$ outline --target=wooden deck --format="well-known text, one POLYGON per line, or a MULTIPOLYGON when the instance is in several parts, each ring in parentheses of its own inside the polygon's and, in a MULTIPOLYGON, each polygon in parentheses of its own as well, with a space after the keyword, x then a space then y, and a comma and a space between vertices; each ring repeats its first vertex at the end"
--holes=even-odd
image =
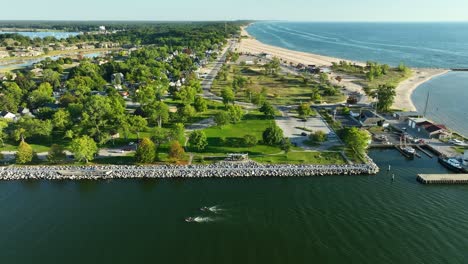
POLYGON ((418 174, 417 179, 420 183, 427 184, 468 184, 468 174, 418 174))

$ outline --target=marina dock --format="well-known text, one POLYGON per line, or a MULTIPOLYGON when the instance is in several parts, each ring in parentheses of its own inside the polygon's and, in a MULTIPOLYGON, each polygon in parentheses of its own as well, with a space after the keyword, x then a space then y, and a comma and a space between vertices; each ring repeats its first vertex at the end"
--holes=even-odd
POLYGON ((468 184, 468 174, 418 174, 417 179, 420 183, 427 184, 468 184))

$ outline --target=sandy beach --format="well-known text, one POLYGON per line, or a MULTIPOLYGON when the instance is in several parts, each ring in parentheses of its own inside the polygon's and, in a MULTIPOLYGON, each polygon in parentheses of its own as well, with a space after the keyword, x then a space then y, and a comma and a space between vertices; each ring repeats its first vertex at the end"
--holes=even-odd
POLYGON ((393 105, 393 108, 399 109, 407 111, 415 111, 417 110, 412 101, 411 96, 415 89, 422 84, 428 81, 437 76, 439 76, 449 72, 449 70, 443 69, 428 69, 416 68, 412 69, 413 73, 412 77, 400 83, 396 90, 396 94, 395 101, 393 105))
MULTIPOLYGON (((243 37, 241 41, 236 46, 237 52, 255 54, 266 53, 279 58, 288 63, 293 62, 291 63, 297 64, 301 63, 305 65, 331 66, 333 62, 338 62, 343 60, 361 65, 366 65, 362 62, 351 61, 343 59, 303 52, 295 51, 269 45, 262 43, 254 38, 247 32, 245 27, 243 27, 241 33, 243 37)), ((415 111, 416 109, 411 99, 412 92, 421 84, 437 76, 447 73, 450 70, 442 69, 426 69, 412 68, 413 73, 412 77, 402 82, 396 89, 396 95, 393 107, 394 108, 410 111, 415 111)), ((364 93, 362 88, 353 81, 355 79, 346 77, 340 84, 343 85, 350 91, 364 93)))

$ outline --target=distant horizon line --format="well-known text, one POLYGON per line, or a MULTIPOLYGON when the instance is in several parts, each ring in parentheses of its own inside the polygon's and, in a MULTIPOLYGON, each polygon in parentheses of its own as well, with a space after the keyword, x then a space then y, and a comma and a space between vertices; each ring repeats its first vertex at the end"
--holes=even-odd
POLYGON ((393 21, 389 20, 325 20, 299 20, 277 19, 236 19, 214 20, 148 20, 143 19, 137 20, 133 20, 103 19, 98 19, 94 20, 86 19, 49 19, 45 20, 41 19, 0 19, 0 23, 5 22, 285 22, 308 23, 468 23, 468 20, 435 20, 437 21, 425 20, 415 21, 409 20, 397 20, 393 21))

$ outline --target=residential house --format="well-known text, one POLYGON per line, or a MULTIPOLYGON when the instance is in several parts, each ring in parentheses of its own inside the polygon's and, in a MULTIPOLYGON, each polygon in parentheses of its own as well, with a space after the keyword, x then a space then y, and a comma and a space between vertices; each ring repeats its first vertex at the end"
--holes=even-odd
POLYGON ((393 117, 401 121, 406 121, 410 118, 420 118, 422 116, 419 112, 413 111, 409 112, 395 112, 393 115, 393 117))
POLYGON ((385 122, 385 118, 372 111, 368 110, 363 110, 358 117, 354 118, 362 125, 360 126, 366 127, 379 126, 383 126, 385 122))
POLYGON ((31 72, 32 73, 37 77, 37 76, 41 76, 43 73, 43 69, 41 68, 34 68, 36 69, 32 69, 31 72))
POLYGON ((28 108, 20 107, 18 110, 18 114, 22 115, 20 116, 25 116, 34 117, 34 116, 28 108))
POLYGON ((18 117, 14 114, 10 112, 6 111, 2 111, 0 114, 0 118, 6 119, 8 120, 17 121, 18 119, 18 117))

